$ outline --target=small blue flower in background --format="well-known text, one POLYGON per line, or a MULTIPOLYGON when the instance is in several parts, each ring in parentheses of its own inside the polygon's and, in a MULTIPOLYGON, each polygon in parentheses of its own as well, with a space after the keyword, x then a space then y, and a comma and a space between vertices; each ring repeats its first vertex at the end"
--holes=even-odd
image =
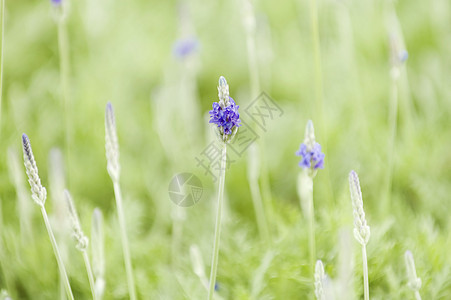
POLYGON ((304 169, 309 171, 309 176, 314 177, 318 169, 324 169, 324 164, 325 154, 321 150, 321 145, 315 141, 313 122, 309 120, 306 125, 304 142, 300 145, 300 149, 295 154, 302 157, 301 161, 299 162, 299 166, 304 169))
POLYGON ((180 39, 175 42, 173 48, 173 52, 174 56, 181 59, 187 57, 191 54, 198 50, 199 44, 198 40, 194 38, 183 38, 185 39, 180 39))
POLYGON ((307 146, 307 145, 303 143, 300 145, 300 149, 296 153, 297 156, 302 156, 302 160, 299 162, 299 166, 303 168, 310 169, 308 168, 319 169, 317 168, 322 169, 324 168, 324 162, 325 154, 321 152, 321 145, 315 142, 314 146, 310 151, 307 146))
POLYGON ((51 2, 54 6, 58 6, 62 4, 62 0, 51 0, 51 2))
POLYGON ((399 57, 399 62, 401 63, 405 63, 403 62, 407 61, 408 57, 408 52, 405 50, 401 50, 398 55, 399 57))

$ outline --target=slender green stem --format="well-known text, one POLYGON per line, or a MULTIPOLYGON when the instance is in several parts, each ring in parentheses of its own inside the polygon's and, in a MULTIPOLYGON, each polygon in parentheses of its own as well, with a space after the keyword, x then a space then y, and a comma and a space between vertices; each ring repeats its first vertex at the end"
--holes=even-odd
POLYGON ((257 59, 255 48, 255 40, 253 36, 249 32, 246 39, 248 54, 248 63, 250 79, 251 87, 251 93, 253 98, 257 97, 260 88, 259 75, 257 59))
POLYGON ((90 263, 88 255, 86 251, 82 251, 84 261, 86 269, 88 276, 89 281, 92 295, 94 300, 98 299, 95 291, 95 288, 94 279, 90 263))
POLYGON ((398 103, 398 82, 396 78, 392 78, 391 86, 389 118, 389 125, 390 129, 387 153, 388 161, 388 165, 387 169, 386 180, 385 201, 383 207, 384 211, 388 210, 390 203, 390 196, 391 192, 394 161, 395 143, 396 139, 397 127, 398 103))
POLYGON ((121 239, 123 251, 124 259, 126 270, 127 280, 130 297, 130 299, 134 300, 136 299, 135 284, 134 286, 133 272, 128 245, 128 240, 126 230, 125 218, 123 212, 121 190, 119 184, 116 180, 113 183, 118 215, 121 239))
POLYGON ((317 4, 316 0, 310 0, 310 17, 312 34, 314 55, 315 73, 315 80, 316 104, 317 113, 320 119, 320 131, 321 135, 324 135, 324 121, 323 102, 323 88, 322 69, 321 54, 319 34, 318 23, 318 19, 317 4))
MULTIPOLYGON (((248 28, 246 31, 246 40, 248 59, 248 64, 252 99, 255 99, 259 95, 260 89, 260 85, 259 70, 256 51, 255 35, 255 31, 248 28)), ((255 187, 251 185, 251 191, 253 199, 254 208, 257 216, 257 220, 260 233, 267 243, 269 241, 269 231, 267 223, 267 218, 264 213, 263 202, 258 185, 258 179, 255 187)), ((270 202, 271 196, 271 191, 269 185, 269 176, 267 166, 265 160, 261 160, 261 170, 260 175, 263 194, 266 202, 270 202)), ((263 136, 258 143, 259 151, 261 154, 260 159, 264 157, 265 141, 263 136)))
POLYGON ((415 291, 415 296, 416 300, 421 300, 422 299, 420 294, 419 291, 415 291))
MULTIPOLYGON (((70 63, 69 44, 67 30, 66 19, 62 19, 57 22, 58 36, 58 41, 60 65, 60 77, 62 92, 63 104, 62 104, 64 112, 65 127, 66 147, 67 162, 66 162, 69 175, 71 170, 70 165, 70 145, 72 136, 71 127, 71 117, 70 113, 72 108, 71 106, 69 78, 70 74, 70 63)), ((68 176, 69 179, 71 176, 68 176)))
POLYGON ((4 52, 4 21, 5 1, 7 0, 1 0, 1 39, 0 60, 0 130, 1 128, 1 124, 2 104, 2 99, 3 79, 3 72, 4 52))
POLYGON ((65 300, 66 298, 65 287, 63 277, 60 271, 59 286, 60 300, 65 300))
POLYGON ((258 184, 257 178, 250 179, 250 185, 252 198, 257 221, 257 224, 261 238, 264 240, 267 245, 270 245, 271 243, 269 228, 265 215, 261 196, 260 191, 258 184))
POLYGON ((65 267, 58 248, 48 217, 44 206, 41 206, 41 211, 45 224, 48 233, 52 246, 57 262, 60 273, 63 276, 62 279, 64 282, 65 287, 67 295, 69 299, 74 300, 74 298, 68 278, 65 267))
POLYGON ((210 276, 209 287, 208 299, 212 300, 214 295, 216 279, 219 251, 220 238, 221 228, 222 210, 224 194, 225 177, 226 161, 226 144, 223 144, 222 154, 221 159, 221 163, 219 179, 219 183, 218 198, 216 219, 215 228, 215 234, 213 251, 210 276))
MULTIPOLYGON (((312 35, 314 56, 315 72, 315 79, 316 113, 319 119, 319 136, 322 136, 323 143, 322 144, 324 153, 327 158, 328 156, 327 127, 325 114, 324 109, 324 103, 323 80, 322 69, 321 50, 319 33, 318 16, 317 0, 310 0, 310 16, 312 35)), ((327 198, 332 199, 334 198, 329 168, 325 168, 326 178, 327 176, 328 189, 326 189, 327 194, 327 198)))
POLYGON ((316 257, 316 251, 315 230, 315 217, 314 212, 313 191, 313 178, 311 184, 311 189, 309 189, 308 198, 307 200, 308 202, 309 213, 308 211, 309 219, 309 234, 310 262, 312 273, 313 275, 315 271, 316 257))
POLYGON ((367 256, 366 249, 366 245, 362 245, 362 256, 363 266, 364 284, 364 298, 365 300, 369 300, 369 291, 368 272, 367 256))

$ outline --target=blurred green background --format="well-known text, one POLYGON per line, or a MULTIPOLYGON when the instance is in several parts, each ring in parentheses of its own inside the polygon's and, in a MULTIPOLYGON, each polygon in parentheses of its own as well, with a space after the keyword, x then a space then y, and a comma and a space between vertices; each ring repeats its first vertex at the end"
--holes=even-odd
MULTIPOLYGON (((262 191, 273 244, 269 253, 258 235, 247 174, 249 153, 237 158, 226 174, 226 204, 218 272, 218 294, 225 299, 313 299, 313 276, 309 267, 307 229, 296 191, 299 158, 294 155, 303 139, 305 123, 312 118, 316 128, 316 137, 326 153, 325 169, 319 171, 314 183, 317 253, 338 292, 336 299, 363 299, 360 249, 352 236, 353 217, 346 176, 352 168, 359 173, 367 218, 372 234, 368 247, 370 291, 371 299, 414 299, 408 287, 403 255, 408 248, 412 251, 423 285, 420 292, 426 300, 451 298, 450 216, 451 172, 451 57, 451 3, 447 0, 423 1, 357 1, 317 0, 322 72, 322 97, 317 93, 315 57, 309 1, 255 1, 251 10, 244 1, 68 1, 67 26, 69 69, 67 101, 62 87, 58 41, 57 9, 48 1, 6 1, 5 18, 3 93, 1 106, 0 183, 1 212, 0 285, 15 299, 55 299, 60 296, 57 267, 38 207, 29 199, 29 208, 19 208, 8 152, 17 154, 23 177, 21 135, 25 131, 31 140, 41 179, 50 192, 46 207, 56 228, 58 217, 50 176, 50 150, 57 147, 63 152, 65 177, 60 179, 72 193, 84 231, 89 237, 92 211, 97 206, 104 212, 106 241, 106 280, 105 299, 124 299, 128 298, 112 185, 106 169, 104 141, 104 112, 107 101, 113 102, 120 145, 121 179, 135 279, 140 299, 204 299, 207 293, 192 269, 189 250, 192 244, 199 245, 208 275, 213 239, 217 183, 199 167, 195 159, 214 138, 208 125, 208 111, 216 100, 218 76, 226 76, 231 93, 245 119, 244 109, 264 90, 283 110, 283 115, 269 122, 265 132, 257 127, 262 191), (205 187, 201 201, 193 207, 180 209, 170 201, 167 188, 172 177, 181 171, 197 174, 205 187), (176 42, 197 41, 193 50, 185 55, 177 54, 176 42), (21 227, 21 214, 29 209, 29 231, 21 227), (408 60, 402 64, 395 59, 403 49, 408 50, 408 60), (259 86, 252 86, 251 74, 258 74, 259 86), (255 31, 246 31, 255 16, 255 31), (394 69, 399 71, 399 80, 393 81, 394 69), (255 52, 248 48, 255 43, 255 52)), ((58 243, 66 244, 66 264, 75 299, 90 299, 90 289, 81 257, 70 241, 60 237, 58 243)), ((29 185, 23 180, 22 188, 29 197, 29 185)))

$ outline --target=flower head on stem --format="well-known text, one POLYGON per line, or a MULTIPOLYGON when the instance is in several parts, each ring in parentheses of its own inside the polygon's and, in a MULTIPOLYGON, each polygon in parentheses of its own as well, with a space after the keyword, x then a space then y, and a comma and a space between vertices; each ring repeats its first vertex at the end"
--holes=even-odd
POLYGON ((45 203, 47 194, 46 189, 42 186, 40 178, 38 173, 38 169, 36 164, 32 150, 30 141, 27 135, 23 133, 22 139, 24 159, 24 163, 26 171, 28 177, 28 181, 30 185, 32 194, 32 198, 39 206, 43 207, 45 203))
POLYGON ((305 136, 304 142, 300 145, 300 149, 295 154, 302 157, 301 161, 299 162, 299 166, 309 171, 309 175, 313 178, 316 174, 318 169, 324 169, 324 162, 325 154, 321 150, 321 145, 315 141, 313 122, 309 120, 306 125, 305 136))
POLYGON ((213 103, 212 107, 213 109, 209 111, 210 117, 209 123, 217 124, 217 130, 216 132, 220 138, 224 143, 228 143, 232 140, 241 124, 239 112, 238 113, 239 106, 235 102, 229 95, 229 87, 225 78, 222 75, 219 79, 218 91, 218 95, 219 101, 213 103))

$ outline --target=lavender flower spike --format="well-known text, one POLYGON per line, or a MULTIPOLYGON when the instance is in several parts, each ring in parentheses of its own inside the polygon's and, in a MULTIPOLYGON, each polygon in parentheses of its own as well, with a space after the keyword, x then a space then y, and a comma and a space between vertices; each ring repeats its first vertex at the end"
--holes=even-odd
POLYGON ((76 247, 78 250, 82 252, 87 250, 88 245, 89 241, 87 237, 82 230, 75 206, 71 196, 68 190, 64 190, 64 193, 66 200, 68 210, 70 219, 72 224, 73 236, 74 239, 76 243, 76 247))
POLYGON ((24 163, 26 171, 28 177, 28 181, 30 185, 32 194, 32 198, 39 206, 43 207, 45 203, 47 194, 46 189, 42 186, 40 178, 38 173, 38 169, 36 164, 32 150, 30 141, 27 135, 24 133, 22 136, 23 149, 24 157, 24 163))
POLYGON ((223 142, 228 143, 235 135, 237 131, 239 126, 241 126, 239 112, 238 113, 239 106, 235 104, 235 102, 229 95, 229 87, 225 78, 222 75, 219 79, 218 94, 219 102, 213 102, 213 109, 209 111, 210 117, 209 123, 216 124, 218 129, 217 132, 223 142))
POLYGON ((116 127, 114 112, 111 102, 108 102, 106 106, 105 115, 105 143, 107 162, 107 169, 109 174, 112 179, 117 180, 119 179, 120 170, 119 157, 119 148, 116 127))
POLYGON ((354 229, 354 236, 358 242, 362 245, 366 245, 368 243, 370 235, 370 228, 367 223, 363 206, 363 202, 361 190, 358 175, 354 170, 349 173, 349 181, 350 191, 353 209, 354 221, 355 228, 354 229))
POLYGON ((317 169, 324 169, 324 160, 325 156, 321 149, 321 145, 316 142, 314 132, 313 121, 309 120, 306 125, 305 136, 304 142, 300 145, 300 149, 295 154, 302 157, 301 161, 299 162, 299 166, 305 169, 309 170, 309 174, 313 177, 316 175, 317 169))

